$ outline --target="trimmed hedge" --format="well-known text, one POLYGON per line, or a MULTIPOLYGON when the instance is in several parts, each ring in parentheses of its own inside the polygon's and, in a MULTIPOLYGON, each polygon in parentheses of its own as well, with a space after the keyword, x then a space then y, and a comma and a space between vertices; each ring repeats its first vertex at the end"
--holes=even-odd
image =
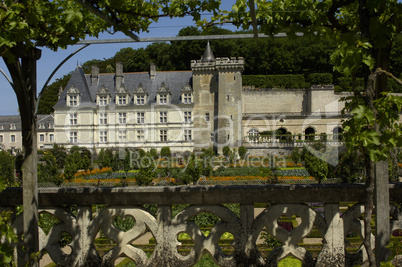
POLYGON ((305 81, 304 76, 300 74, 298 75, 292 75, 246 75, 242 76, 242 80, 243 86, 253 86, 256 88, 304 88, 310 86, 305 81))
POLYGON ((315 85, 326 85, 333 84, 333 75, 330 73, 311 73, 309 76, 309 80, 310 84, 315 85))

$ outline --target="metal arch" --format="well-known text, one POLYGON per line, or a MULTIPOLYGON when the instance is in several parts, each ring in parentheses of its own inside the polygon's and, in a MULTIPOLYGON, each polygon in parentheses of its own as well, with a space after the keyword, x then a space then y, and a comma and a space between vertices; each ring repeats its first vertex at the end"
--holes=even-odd
POLYGON ((42 94, 45 88, 48 84, 54 75, 63 64, 67 61, 73 56, 90 45, 91 44, 85 44, 83 45, 85 46, 81 47, 74 52, 72 53, 63 60, 53 71, 50 75, 49 77, 42 88, 39 94, 37 101, 35 110, 35 114, 37 114, 38 109, 39 105, 39 102, 42 94))
POLYGON ((6 75, 6 74, 0 67, 0 71, 4 76, 10 84, 13 89, 14 87, 14 85, 10 78, 6 75))

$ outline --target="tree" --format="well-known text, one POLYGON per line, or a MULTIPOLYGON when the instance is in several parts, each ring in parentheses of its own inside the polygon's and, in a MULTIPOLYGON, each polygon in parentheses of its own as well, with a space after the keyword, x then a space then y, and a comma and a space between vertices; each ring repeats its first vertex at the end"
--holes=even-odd
POLYGON ((40 162, 38 162, 38 181, 41 182, 51 182, 55 184, 56 186, 60 186, 63 181, 60 170, 57 163, 56 158, 50 151, 45 151, 43 157, 42 157, 40 162))
POLYGON ((204 1, 198 0, 189 2, 177 1, 167 4, 165 2, 143 1, 126 2, 123 6, 120 1, 100 1, 88 2, 83 0, 71 1, 49 1, 45 0, 27 1, 15 0, 17 1, 1 1, 0 6, 0 53, 10 73, 12 80, 11 84, 16 94, 21 116, 22 130, 22 142, 24 149, 23 176, 24 196, 24 239, 27 256, 39 251, 38 229, 37 194, 37 151, 36 106, 37 99, 36 78, 36 61, 40 59, 41 53, 37 46, 45 46, 55 51, 68 45, 74 44, 88 36, 93 36, 97 37, 100 32, 107 30, 113 32, 120 31, 133 38, 139 39, 133 32, 146 31, 151 23, 163 16, 174 17, 188 15, 192 15, 195 21, 199 20, 201 11, 214 11, 219 8, 219 0, 204 1))
POLYGON ((222 151, 223 155, 227 158, 229 158, 231 154, 231 151, 229 146, 224 146, 222 149, 222 151))
POLYGON ((139 171, 136 178, 136 183, 140 186, 147 186, 151 184, 152 180, 156 177, 154 161, 149 153, 148 153, 143 157, 141 158, 139 171))
POLYGON ((160 154, 161 157, 164 158, 170 158, 171 154, 171 152, 170 147, 162 147, 160 154))
POLYGON ((304 147, 303 156, 303 160, 305 164, 305 167, 309 174, 312 176, 321 184, 323 180, 327 179, 328 173, 328 163, 321 159, 316 156, 306 149, 304 147))
POLYGON ((292 161, 296 164, 300 161, 301 157, 300 149, 296 147, 292 150, 291 155, 291 157, 292 161))
MULTIPOLYGON (((302 32, 307 36, 327 36, 336 42, 337 47, 331 56, 331 60, 334 64, 334 69, 346 76, 355 77, 360 71, 365 79, 365 92, 355 92, 354 97, 349 99, 348 110, 351 110, 352 118, 346 121, 343 126, 347 143, 351 149, 359 149, 365 161, 367 176, 366 184, 365 219, 365 233, 364 244, 369 258, 369 262, 372 266, 380 264, 380 258, 386 261, 386 253, 378 253, 377 263, 371 247, 371 234, 370 221, 373 208, 373 202, 375 171, 375 164, 388 158, 394 148, 402 146, 402 141, 400 137, 401 125, 396 119, 401 109, 401 99, 385 95, 387 88, 387 77, 394 77, 389 71, 391 49, 396 37, 402 31, 402 3, 396 0, 379 1, 371 0, 297 1, 291 0, 281 1, 277 0, 257 2, 257 11, 256 18, 251 18, 246 0, 237 0, 233 10, 212 18, 209 24, 213 24, 217 21, 231 21, 247 30, 253 23, 261 26, 261 30, 268 34, 273 34, 284 31, 291 37, 296 37, 296 32, 302 32), (381 108, 386 113, 380 113, 381 108)), ((378 205, 383 205, 386 212, 389 203, 378 203, 377 208, 383 211, 378 205)), ((387 168, 385 164, 379 163, 377 167, 382 169, 387 168)), ((378 252, 384 250, 377 245, 378 252)))
POLYGON ((247 150, 244 146, 240 146, 238 150, 238 151, 240 158, 245 160, 246 154, 247 154, 247 150))
POLYGON ((0 188, 14 186, 16 181, 15 179, 14 162, 14 157, 6 151, 2 150, 3 151, 0 151, 0 188))
POLYGON ((73 179, 75 175, 80 168, 82 163, 80 154, 78 151, 74 151, 76 152, 71 153, 67 156, 64 171, 64 177, 69 180, 73 179))
MULTIPOLYGON (((190 158, 187 165, 185 170, 185 174, 190 178, 193 183, 197 181, 200 177, 202 170, 202 166, 197 161, 195 154, 193 153, 190 158)), ((186 181, 187 184, 190 181, 186 181)))

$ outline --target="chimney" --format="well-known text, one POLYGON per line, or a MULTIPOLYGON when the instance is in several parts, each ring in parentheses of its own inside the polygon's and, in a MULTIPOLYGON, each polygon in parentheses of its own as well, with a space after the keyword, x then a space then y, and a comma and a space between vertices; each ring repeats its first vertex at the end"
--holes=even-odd
POLYGON ((156 73, 156 67, 155 63, 151 62, 150 65, 150 79, 153 80, 155 79, 156 73))
POLYGON ((120 87, 123 83, 123 64, 121 62, 117 62, 116 65, 116 76, 115 80, 116 88, 120 88, 120 87))
POLYGON ((96 66, 92 66, 91 79, 91 84, 92 86, 96 86, 98 85, 99 75, 99 68, 96 66))

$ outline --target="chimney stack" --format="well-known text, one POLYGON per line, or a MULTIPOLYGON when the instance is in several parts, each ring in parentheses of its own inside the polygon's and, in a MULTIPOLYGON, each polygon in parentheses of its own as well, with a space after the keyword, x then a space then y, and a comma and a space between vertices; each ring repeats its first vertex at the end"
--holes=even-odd
POLYGON ((97 66, 92 66, 91 79, 91 84, 92 86, 96 86, 98 85, 99 77, 99 67, 97 66))
POLYGON ((115 78, 116 88, 120 88, 120 87, 123 83, 123 64, 121 62, 117 62, 116 65, 116 74, 115 78))
POLYGON ((156 73, 156 67, 155 63, 151 62, 150 65, 150 79, 153 80, 155 79, 156 73))

